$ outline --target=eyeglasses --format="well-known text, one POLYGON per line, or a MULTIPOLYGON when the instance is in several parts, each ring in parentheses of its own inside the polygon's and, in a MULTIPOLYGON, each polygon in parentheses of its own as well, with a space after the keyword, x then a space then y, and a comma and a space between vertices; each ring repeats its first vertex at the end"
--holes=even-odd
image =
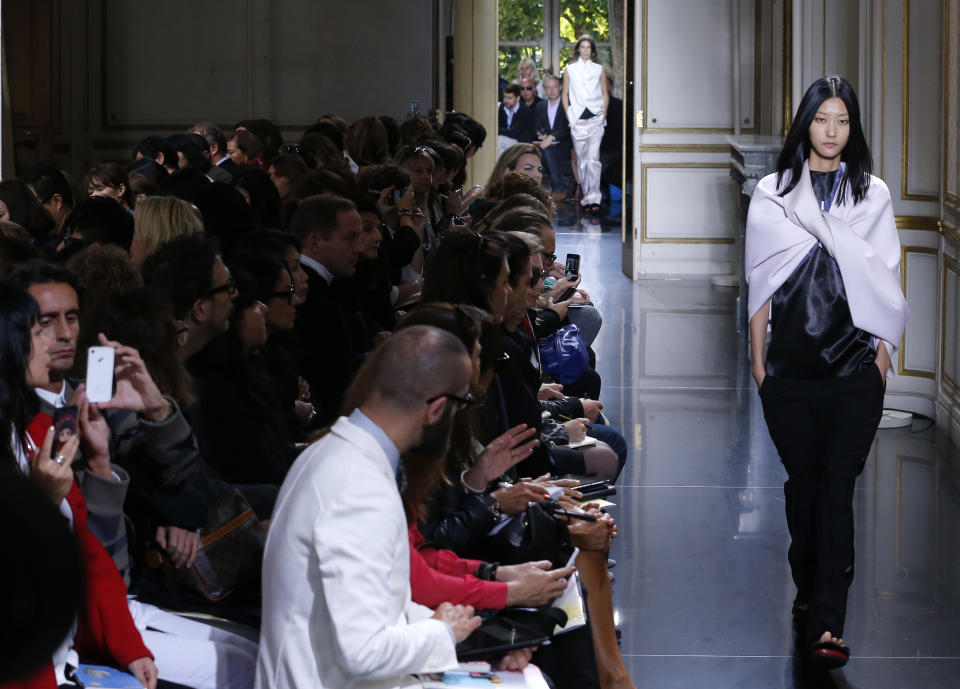
POLYGON ((556 262, 557 256, 555 253, 549 253, 543 252, 542 255, 545 259, 548 259, 551 264, 555 262, 556 262))
POLYGON ((457 409, 461 410, 469 406, 475 405, 479 402, 469 392, 463 397, 448 393, 435 396, 426 400, 426 404, 431 404, 437 400, 443 398, 453 401, 457 403, 457 409))
POLYGON ((217 287, 209 289, 205 294, 205 298, 210 299, 222 292, 226 292, 230 295, 236 294, 236 286, 231 276, 226 283, 217 287))
POLYGON ((520 86, 520 90, 523 91, 530 91, 534 90, 534 87, 530 86, 520 86))
POLYGON ((535 287, 543 277, 545 273, 542 269, 538 268, 533 268, 531 276, 530 283, 531 288, 535 287))
POLYGON ((286 290, 271 293, 270 296, 272 298, 277 298, 286 299, 288 303, 292 303, 295 295, 295 285, 292 281, 286 290))

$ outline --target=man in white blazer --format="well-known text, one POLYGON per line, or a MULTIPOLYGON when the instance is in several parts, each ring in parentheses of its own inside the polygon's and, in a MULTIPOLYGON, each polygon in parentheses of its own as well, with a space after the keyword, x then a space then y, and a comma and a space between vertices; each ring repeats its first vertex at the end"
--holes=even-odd
POLYGON ((303 452, 291 468, 278 497, 266 545, 263 569, 263 610, 256 682, 258 689, 384 687, 418 686, 411 674, 442 671, 456 666, 455 645, 481 624, 471 608, 444 604, 435 612, 411 602, 407 523, 398 488, 399 456, 443 452, 449 441, 450 422, 458 404, 465 403, 472 371, 470 359, 461 343, 448 332, 416 325, 394 335, 366 361, 358 376, 369 382, 370 391, 350 417, 340 417, 325 436, 303 452))

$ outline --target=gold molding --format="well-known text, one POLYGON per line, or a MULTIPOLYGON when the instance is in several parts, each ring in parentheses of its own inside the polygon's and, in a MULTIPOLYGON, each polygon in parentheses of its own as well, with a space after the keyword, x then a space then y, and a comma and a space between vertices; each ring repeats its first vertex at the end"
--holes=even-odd
POLYGON ((960 228, 944 220, 941 223, 941 233, 945 239, 956 244, 960 244, 960 228))
POLYGON ((946 367, 946 345, 947 339, 946 324, 948 307, 947 298, 947 272, 954 272, 960 280, 960 263, 948 255, 944 254, 943 259, 941 305, 941 330, 940 339, 941 359, 940 363, 941 373, 941 381, 948 384, 948 390, 955 399, 960 402, 956 394, 960 389, 960 385, 949 376, 946 367))
POLYGON ((939 197, 935 194, 909 193, 908 188, 908 161, 910 132, 909 128, 910 90, 909 60, 910 40, 910 0, 902 0, 902 19, 901 23, 902 37, 902 87, 901 100, 902 104, 901 137, 901 199, 917 201, 938 201, 939 197))
POLYGON ((639 148, 641 152, 647 152, 652 153, 656 152, 673 153, 729 153, 730 149, 730 145, 720 144, 641 144, 639 148))
MULTIPOLYGON (((952 0, 944 0, 944 50, 943 61, 945 66, 944 71, 944 87, 943 95, 944 101, 943 124, 943 159, 942 182, 943 201, 944 205, 960 213, 960 196, 954 194, 947 188, 948 180, 948 154, 950 143, 950 120, 949 116, 951 104, 950 95, 950 86, 951 70, 954 66, 950 63, 951 45, 951 10, 952 0)), ((954 136, 960 136, 960 132, 954 126, 954 136)), ((955 117, 960 117, 960 113, 955 113, 955 117)))
POLYGON ((782 101, 783 111, 782 115, 783 125, 783 137, 787 136, 792 123, 793 116, 792 109, 792 0, 784 0, 782 15, 782 56, 781 75, 783 96, 782 101))
MULTIPOLYGON (((907 295, 907 273, 908 267, 907 254, 912 253, 938 256, 939 250, 934 248, 919 246, 901 246, 901 288, 905 298, 907 295)), ((933 372, 916 369, 907 369, 904 365, 906 348, 906 331, 901 340, 898 359, 898 374, 901 375, 934 379, 937 375, 933 372)))
MULTIPOLYGON (((643 4, 641 28, 641 50, 642 54, 641 85, 641 109, 644 114, 641 130, 641 134, 658 133, 673 133, 733 134, 734 127, 722 128, 709 127, 673 128, 650 127, 651 118, 649 113, 648 102, 648 12, 650 0, 643 0, 643 4)), ((751 114, 752 126, 748 128, 741 128, 741 133, 757 133, 760 106, 759 100, 760 70, 760 61, 759 56, 762 50, 760 34, 756 29, 758 22, 756 17, 761 11, 761 0, 755 0, 754 5, 755 20, 754 51, 754 81, 753 110, 751 114)), ((738 69, 739 65, 732 66, 738 69)), ((739 93, 734 95, 739 98, 739 93)))
POLYGON ((922 216, 895 216, 896 226, 898 230, 912 230, 925 231, 942 232, 942 224, 939 218, 922 216))
POLYGON ((641 212, 641 239, 644 244, 735 244, 735 238, 711 237, 704 238, 682 237, 677 238, 665 237, 649 237, 647 231, 647 171, 652 168, 657 169, 665 168, 670 169, 729 169, 729 162, 662 162, 660 163, 641 163, 641 174, 640 204, 641 212))

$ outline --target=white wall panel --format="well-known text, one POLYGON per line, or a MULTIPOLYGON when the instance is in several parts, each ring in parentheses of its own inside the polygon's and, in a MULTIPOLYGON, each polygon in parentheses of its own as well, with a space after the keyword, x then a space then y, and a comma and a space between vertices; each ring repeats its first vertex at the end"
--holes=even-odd
POLYGON ((960 326, 960 275, 960 265, 954 261, 947 259, 944 266, 943 279, 943 324, 942 343, 942 375, 955 394, 960 388, 960 326))
POLYGON ((936 249, 920 250, 914 247, 905 247, 902 268, 905 274, 906 298, 911 312, 900 356, 900 362, 904 372, 923 372, 934 376, 936 369, 938 294, 938 258, 936 249))
POLYGON ((945 125, 944 145, 945 151, 944 190, 944 201, 956 211, 960 211, 960 0, 946 0, 947 13, 945 34, 947 38, 945 45, 946 49, 945 74, 946 92, 944 115, 945 125))
MULTIPOLYGON (((731 26, 732 0, 646 0, 646 23, 644 34, 647 58, 646 69, 647 127, 653 129, 732 129, 732 37, 731 26)), ((753 86, 744 82, 742 93, 748 106, 742 116, 752 119, 753 86)), ((753 42, 752 22, 741 22, 742 42, 753 42)), ((753 13, 752 2, 743 2, 750 7, 749 19, 753 13)))
POLYGON ((736 187, 729 177, 729 166, 721 164, 672 163, 652 163, 643 165, 641 184, 642 235, 645 242, 694 241, 707 242, 732 241, 738 210, 736 203, 736 187))
POLYGON ((939 34, 941 30, 941 7, 939 2, 907 0, 905 10, 909 12, 909 32, 905 40, 907 61, 904 86, 906 136, 903 145, 907 176, 903 181, 904 197, 916 195, 937 197, 940 185, 939 150, 941 144, 939 107, 943 64, 939 34))

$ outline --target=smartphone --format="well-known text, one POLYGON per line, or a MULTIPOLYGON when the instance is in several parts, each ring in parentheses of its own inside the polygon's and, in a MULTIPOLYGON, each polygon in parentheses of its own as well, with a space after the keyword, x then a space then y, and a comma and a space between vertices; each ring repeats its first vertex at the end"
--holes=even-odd
POLYGON ((573 488, 583 494, 595 492, 608 489, 610 485, 609 481, 604 480, 583 484, 573 488))
POLYGON ((404 192, 404 189, 394 189, 392 193, 393 193, 393 199, 394 205, 397 205, 404 192))
POLYGON ((51 458, 56 457, 66 442, 77 433, 78 423, 77 419, 78 415, 78 408, 75 406, 66 406, 54 410, 52 417, 54 421, 54 440, 51 450, 51 458))
POLYGON ((566 255, 565 270, 565 275, 579 275, 580 255, 571 253, 566 255))
POLYGON ((87 396, 90 401, 96 403, 109 401, 113 395, 114 350, 112 347, 94 346, 88 349, 87 355, 86 386, 87 396))

